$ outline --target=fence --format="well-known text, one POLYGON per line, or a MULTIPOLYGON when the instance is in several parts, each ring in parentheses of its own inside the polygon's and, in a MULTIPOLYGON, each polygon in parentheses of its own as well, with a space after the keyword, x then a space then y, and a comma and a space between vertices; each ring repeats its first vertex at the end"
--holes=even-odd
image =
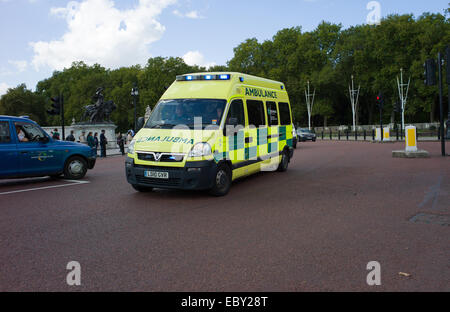
MULTIPOLYGON (((375 135, 376 137, 375 129, 371 130, 356 131, 352 131, 348 130, 342 131, 338 130, 333 132, 331 129, 327 131, 316 132, 317 139, 325 140, 352 141, 375 141, 375 135)), ((435 130, 417 131, 416 133, 417 137, 417 141, 433 141, 440 140, 440 128, 435 130)), ((390 141, 404 141, 404 133, 402 129, 396 129, 390 131, 390 141)))

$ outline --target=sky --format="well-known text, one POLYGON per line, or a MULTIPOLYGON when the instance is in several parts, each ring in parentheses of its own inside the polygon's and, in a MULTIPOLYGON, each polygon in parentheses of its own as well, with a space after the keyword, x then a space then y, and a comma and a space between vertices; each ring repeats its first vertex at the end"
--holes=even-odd
POLYGON ((111 69, 138 64, 144 65, 149 57, 182 57, 187 64, 204 66, 223 65, 233 57, 233 49, 248 38, 256 38, 261 42, 269 40, 281 29, 299 26, 305 31, 313 31, 321 21, 343 24, 344 28, 367 23, 392 14, 413 14, 417 17, 425 12, 442 13, 449 7, 449 0, 381 0, 377 1, 359 0, 160 0, 0 0, 0 95, 6 93, 7 89, 25 83, 28 89, 34 90, 38 82, 51 76, 53 71, 68 68, 75 61, 83 61, 89 65, 97 63, 111 69))

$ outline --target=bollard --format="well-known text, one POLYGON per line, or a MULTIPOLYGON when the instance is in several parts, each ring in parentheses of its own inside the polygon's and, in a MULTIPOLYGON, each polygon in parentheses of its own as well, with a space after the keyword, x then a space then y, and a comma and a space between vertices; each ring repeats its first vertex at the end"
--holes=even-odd
POLYGON ((332 140, 332 130, 330 128, 330 140, 332 140))
POLYGON ((339 129, 338 131, 338 139, 340 142, 341 138, 341 134, 339 129))
POLYGON ((389 127, 385 127, 383 131, 383 141, 390 141, 390 129, 389 127))
POLYGON ((375 131, 376 130, 372 129, 372 140, 375 141, 375 131))
POLYGON ((324 139, 324 134, 323 130, 321 134, 322 140, 324 139))
POLYGON ((416 127, 412 126, 407 126, 409 127, 405 127, 405 133, 406 141, 405 139, 406 146, 405 151, 408 152, 415 152, 418 150, 417 147, 417 134, 416 127))
POLYGON ((363 133, 364 137, 364 141, 366 141, 366 130, 364 130, 363 133))
POLYGON ((376 136, 375 140, 377 141, 381 141, 382 140, 381 137, 381 128, 376 128, 376 136))
POLYGON ((441 131, 440 130, 440 125, 438 128, 438 140, 440 140, 440 135, 441 131))
POLYGON ((346 130, 346 139, 348 142, 349 138, 349 132, 350 131, 346 130))
POLYGON ((355 129, 355 141, 359 140, 357 139, 358 135, 357 133, 357 129, 355 129))

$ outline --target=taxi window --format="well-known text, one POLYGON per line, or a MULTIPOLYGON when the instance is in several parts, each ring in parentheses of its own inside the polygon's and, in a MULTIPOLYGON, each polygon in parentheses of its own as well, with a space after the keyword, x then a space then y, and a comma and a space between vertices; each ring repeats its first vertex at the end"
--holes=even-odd
POLYGON ((0 121, 0 144, 3 143, 10 143, 11 141, 9 125, 9 122, 7 121, 0 121))
POLYGON ((45 137, 45 135, 41 129, 36 125, 31 123, 15 123, 16 131, 18 138, 19 142, 21 143, 32 142, 36 142, 45 137))

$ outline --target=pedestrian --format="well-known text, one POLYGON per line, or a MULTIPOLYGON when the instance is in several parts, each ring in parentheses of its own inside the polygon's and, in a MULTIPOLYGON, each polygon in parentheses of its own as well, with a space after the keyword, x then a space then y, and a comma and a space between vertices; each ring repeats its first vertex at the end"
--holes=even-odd
POLYGON ((87 144, 86 136, 85 135, 85 131, 82 131, 82 133, 79 137, 79 142, 83 144, 87 144))
POLYGON ((105 134, 105 130, 101 130, 100 138, 101 156, 102 157, 106 157, 106 146, 108 142, 106 137, 105 134))
POLYGON ((75 141, 74 132, 72 129, 70 133, 66 138, 66 141, 69 141, 74 142, 75 141))
POLYGON ((132 132, 132 130, 128 130, 127 139, 127 144, 128 146, 133 139, 132 132))
POLYGON ((121 133, 120 132, 117 138, 117 144, 119 145, 120 151, 122 155, 125 155, 124 142, 125 139, 124 138, 121 133))
POLYGON ((89 132, 87 138, 87 143, 90 148, 93 149, 95 148, 95 142, 92 132, 89 132))
POLYGON ((95 132, 94 137, 94 142, 95 154, 97 157, 97 153, 99 144, 98 134, 99 133, 95 132))
POLYGON ((52 138, 55 140, 60 140, 60 135, 57 128, 56 127, 52 133, 52 138))

